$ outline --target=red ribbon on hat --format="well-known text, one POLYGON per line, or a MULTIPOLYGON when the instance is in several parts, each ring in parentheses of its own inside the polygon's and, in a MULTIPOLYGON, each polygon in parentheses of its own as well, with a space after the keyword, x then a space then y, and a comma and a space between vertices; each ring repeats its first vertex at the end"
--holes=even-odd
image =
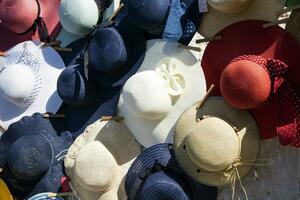
POLYGON ((272 99, 276 101, 277 115, 277 133, 279 140, 282 145, 292 145, 299 148, 300 146, 300 100, 298 95, 294 89, 283 77, 289 67, 281 61, 274 59, 266 59, 260 56, 252 55, 243 55, 245 56, 240 56, 234 59, 232 62, 243 60, 247 60, 255 63, 261 66, 268 71, 271 80, 272 86, 272 93, 270 96, 268 101, 272 99))

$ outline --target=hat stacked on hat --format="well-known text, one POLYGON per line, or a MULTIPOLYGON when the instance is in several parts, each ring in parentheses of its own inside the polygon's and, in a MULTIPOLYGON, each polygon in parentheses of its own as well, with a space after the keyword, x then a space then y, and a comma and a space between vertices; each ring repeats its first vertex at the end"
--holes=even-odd
POLYGON ((1 145, 0 152, 0 165, 4 171, 1 176, 8 186, 14 196, 20 199, 23 199, 42 192, 59 192, 61 189, 61 179, 64 175, 63 165, 62 162, 67 150, 73 141, 71 134, 67 132, 59 133, 54 129, 52 123, 49 119, 45 119, 42 114, 36 113, 30 117, 26 116, 19 121, 12 124, 2 136, 0 141, 1 145))

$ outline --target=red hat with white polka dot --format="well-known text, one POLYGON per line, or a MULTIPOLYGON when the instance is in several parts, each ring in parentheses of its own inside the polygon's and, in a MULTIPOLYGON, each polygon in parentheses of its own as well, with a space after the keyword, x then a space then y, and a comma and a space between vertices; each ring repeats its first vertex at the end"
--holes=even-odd
POLYGON ((282 144, 291 144, 299 147, 300 131, 297 124, 299 116, 298 108, 300 104, 296 94, 300 94, 300 81, 299 77, 300 71, 300 46, 292 36, 283 29, 278 26, 266 28, 262 27, 267 21, 255 20, 248 20, 233 24, 225 28, 215 35, 223 36, 221 40, 212 41, 208 44, 203 56, 201 64, 204 71, 208 87, 214 83, 215 88, 212 95, 219 96, 223 95, 227 102, 235 107, 249 110, 255 119, 260 130, 261 138, 266 139, 274 137, 278 135, 282 144), (249 55, 245 57, 241 57, 241 55, 249 55))

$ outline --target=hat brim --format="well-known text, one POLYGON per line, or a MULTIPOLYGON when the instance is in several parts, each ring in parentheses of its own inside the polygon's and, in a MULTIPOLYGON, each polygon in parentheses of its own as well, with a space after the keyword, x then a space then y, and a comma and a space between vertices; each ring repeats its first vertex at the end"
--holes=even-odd
POLYGON ((203 116, 209 116, 218 117, 227 121, 238 129, 237 136, 239 137, 241 148, 240 155, 241 159, 241 163, 248 163, 244 165, 238 166, 238 170, 240 177, 245 176, 253 167, 257 159, 260 147, 259 131, 255 122, 251 115, 247 111, 236 109, 231 107, 220 97, 209 97, 198 111, 197 108, 197 103, 193 105, 184 112, 177 122, 174 135, 174 151, 179 164, 187 174, 191 176, 194 179, 202 183, 213 186, 222 186, 230 183, 223 173, 219 173, 209 172, 195 165, 191 159, 189 159, 184 148, 183 147, 186 136, 191 132, 198 122, 197 119, 203 116))
POLYGON ((186 174, 184 172, 179 166, 175 157, 174 151, 172 149, 172 144, 163 143, 162 144, 158 144, 151 147, 147 149, 141 154, 137 158, 133 163, 130 168, 126 176, 125 187, 126 193, 129 194, 133 186, 136 179, 147 170, 152 168, 156 162, 162 165, 168 167, 163 171, 169 175, 172 174, 178 178, 183 179, 182 183, 183 182, 187 184, 191 195, 191 199, 204 199, 204 195, 208 199, 212 199, 216 198, 217 188, 205 186, 200 184, 193 180, 186 174))
POLYGON ((65 167, 67 175, 71 178, 71 184, 76 193, 81 199, 114 200, 123 199, 119 197, 125 197, 124 182, 124 178, 133 160, 137 157, 140 152, 140 148, 131 134, 125 125, 116 121, 102 122, 99 120, 87 127, 85 131, 78 137, 70 148, 65 158, 65 167), (114 184, 111 189, 105 192, 97 192, 86 189, 81 184, 76 181, 76 176, 74 173, 73 168, 76 162, 76 157, 79 153, 86 145, 96 141, 101 142, 112 154, 115 158, 117 162, 119 169, 120 175, 114 178, 114 184))
MULTIPOLYGON (((41 16, 45 22, 50 36, 51 40, 55 39, 56 35, 57 35, 61 28, 61 26, 59 22, 59 17, 58 13, 60 2, 60 0, 55 0, 51 1, 45 0, 39 0, 41 7, 42 13, 41 11, 41 16)), ((35 33, 31 32, 25 35, 18 35, 8 30, 0 24, 0 51, 5 51, 21 42, 29 40, 35 40, 39 41, 40 40, 39 35, 37 30, 35 33)))
POLYGON ((24 116, 29 116, 36 112, 43 113, 47 112, 56 113, 62 103, 62 101, 57 92, 56 85, 57 80, 60 74, 65 67, 64 62, 56 51, 50 47, 42 48, 36 47, 41 43, 37 42, 27 41, 28 42, 21 43, 12 48, 19 48, 26 43, 29 48, 34 45, 34 48, 38 48, 39 55, 35 55, 42 59, 42 63, 39 72, 41 76, 42 86, 37 98, 29 107, 25 108, 20 107, 8 101, 0 95, 0 123, 2 127, 7 129, 10 124, 19 120, 24 116))
POLYGON ((211 37, 221 30, 227 26, 240 21, 253 19, 254 20, 276 21, 278 17, 274 12, 281 10, 284 6, 285 1, 279 0, 254 0, 249 7, 245 10, 238 14, 233 15, 225 14, 215 9, 210 6, 208 8, 209 11, 203 15, 202 19, 198 30, 200 34, 206 37, 211 37))
MULTIPOLYGON (((201 65, 204 71, 207 85, 215 84, 214 90, 212 94, 216 96, 221 96, 220 87, 220 77, 225 67, 235 58, 242 55, 256 55, 261 56, 267 59, 270 58, 279 60, 285 63, 288 67, 287 73, 284 76, 299 93, 300 91, 300 80, 298 76, 300 59, 298 52, 300 52, 300 47, 295 39, 287 32, 278 26, 263 28, 263 24, 267 23, 266 21, 254 20, 249 20, 233 24, 220 31, 217 35, 222 35, 222 39, 217 41, 213 41, 208 44, 203 55, 201 65)), ((250 111, 258 124, 262 139, 267 139, 277 136, 276 128, 277 126, 277 118, 275 101, 265 102, 264 105, 250 111)))
POLYGON ((139 143, 145 147, 149 147, 155 144, 162 143, 172 143, 173 131, 176 121, 185 109, 197 100, 203 98, 206 92, 206 83, 204 75, 198 59, 196 57, 191 51, 184 49, 178 47, 178 43, 168 43, 161 40, 151 40, 147 42, 147 51, 143 62, 137 73, 149 70, 154 70, 161 61, 167 58, 173 58, 178 60, 184 65, 180 66, 176 66, 176 70, 182 75, 185 81, 185 90, 178 99, 171 109, 171 110, 163 119, 151 121, 142 119, 137 117, 129 111, 124 101, 122 94, 119 101, 118 113, 125 118, 124 120, 129 129, 134 135, 139 143))

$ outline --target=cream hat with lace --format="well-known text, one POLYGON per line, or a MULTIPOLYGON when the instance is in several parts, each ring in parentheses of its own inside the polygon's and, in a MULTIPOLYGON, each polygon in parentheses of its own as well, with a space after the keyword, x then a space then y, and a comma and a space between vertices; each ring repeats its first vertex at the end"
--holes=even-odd
POLYGON ((0 124, 3 128, 7 129, 10 124, 20 119, 24 116, 29 116, 36 112, 44 113, 47 112, 56 113, 62 103, 62 101, 57 93, 56 86, 58 77, 65 67, 63 60, 53 48, 49 47, 41 48, 40 43, 36 43, 31 41, 27 41, 17 45, 5 52, 4 60, 0 66, 0 124))
POLYGON ((178 118, 184 110, 197 100, 203 98, 206 92, 206 84, 204 75, 198 59, 187 49, 178 48, 178 43, 168 43, 161 40, 151 40, 147 42, 147 48, 144 60, 138 72, 134 75, 125 83, 120 99, 118 109, 118 114, 124 117, 124 122, 140 144, 147 147, 160 143, 172 143, 173 137, 174 126, 178 118))
POLYGON ((140 152, 140 148, 131 134, 125 125, 116 121, 102 122, 100 120, 87 127, 87 128, 74 142, 69 149, 64 161, 66 172, 71 181, 71 186, 77 198, 84 200, 114 200, 125 199, 126 195, 124 187, 124 178, 131 164, 140 152))
POLYGON ((204 184, 214 186, 221 186, 233 183, 244 176, 255 166, 257 159, 260 145, 259 132, 256 123, 250 114, 244 110, 239 110, 231 107, 220 97, 209 97, 198 111, 196 103, 184 112, 177 122, 174 137, 174 145, 175 155, 179 164, 186 173, 194 179, 204 184))

